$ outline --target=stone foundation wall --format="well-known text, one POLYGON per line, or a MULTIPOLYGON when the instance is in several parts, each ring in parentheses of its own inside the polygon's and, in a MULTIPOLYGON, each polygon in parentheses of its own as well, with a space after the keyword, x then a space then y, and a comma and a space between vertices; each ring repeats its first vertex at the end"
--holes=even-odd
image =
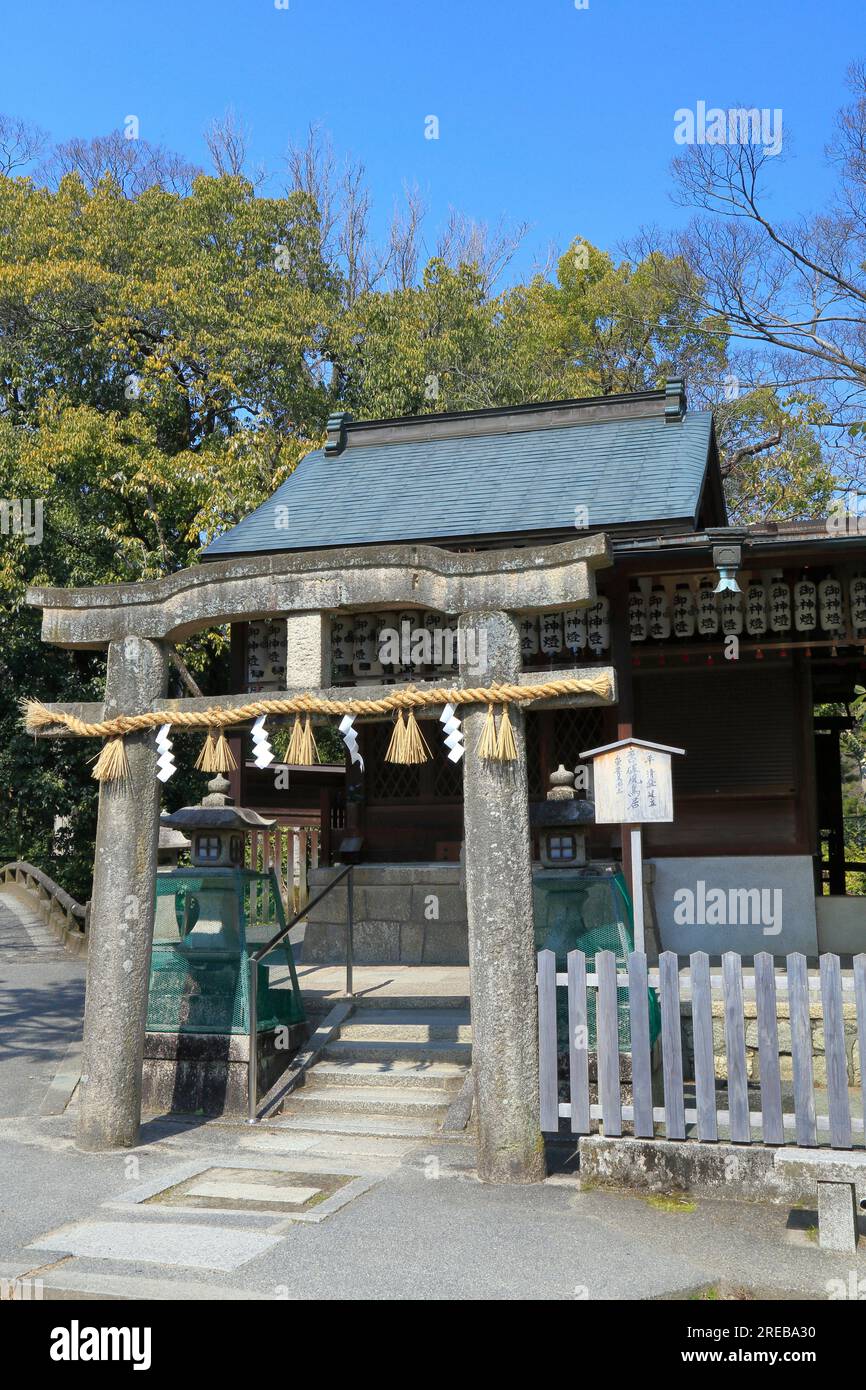
MULTIPOLYGON (((361 865, 354 872, 354 958, 357 964, 398 964, 464 965, 468 963, 468 932, 465 895, 461 865, 432 863, 361 865)), ((343 882, 308 914, 303 953, 304 962, 343 963, 346 955, 347 886, 343 882)), ((335 868, 318 868, 310 873, 310 894, 312 898, 340 871, 335 868)))
MULTIPOLYGON (((142 1107, 145 1113, 153 1114, 174 1112, 192 1114, 246 1116, 248 1105, 249 1037, 241 1034, 195 1034, 146 1032, 145 1037, 142 1086, 142 1107)), ((309 1028, 305 1022, 289 1026, 287 1039, 282 1030, 266 1030, 258 1035, 257 1087, 260 1100, 274 1086, 308 1036, 309 1028)))
MULTIPOLYGON (((857 1031, 856 1006, 852 998, 843 1004, 843 1015, 849 1086, 860 1086, 862 1063, 857 1031)), ((822 1004, 817 997, 810 1001, 810 1020, 815 1084, 825 1086, 827 1081, 822 1004)), ((757 1012, 754 999, 745 998, 744 1005, 747 1074, 750 1081, 758 1082, 760 1078, 757 1012)), ((789 1006, 786 998, 779 993, 777 1005, 781 1081, 793 1080, 793 1069, 789 1006)), ((723 1000, 714 998, 712 1007, 713 1017, 713 1045, 717 1078, 726 1079, 727 1071, 723 1000)), ((691 1005, 685 1002, 682 1007, 684 1066, 689 1068, 688 1074, 693 1077, 693 1060, 694 1050, 691 1005)))

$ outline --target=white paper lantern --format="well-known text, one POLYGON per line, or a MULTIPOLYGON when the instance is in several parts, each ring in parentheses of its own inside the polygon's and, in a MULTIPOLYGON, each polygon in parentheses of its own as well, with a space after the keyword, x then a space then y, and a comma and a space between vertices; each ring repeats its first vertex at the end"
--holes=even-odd
POLYGON ((561 613, 545 613, 540 616, 539 623, 539 644, 543 655, 549 658, 555 657, 561 651, 563 644, 563 621, 561 613))
POLYGON ((524 659, 535 657, 539 652, 539 618, 534 615, 524 615, 519 622, 522 655, 524 659))
POLYGON ((850 621, 856 637, 861 638, 866 638, 866 578, 861 574, 857 574, 851 580, 849 590, 850 621))
POLYGON ((648 617, 646 600, 640 586, 636 584, 629 594, 628 603, 628 612, 630 639, 633 642, 642 642, 647 639, 648 629, 648 617))
POLYGON ((395 670, 407 671, 412 670, 416 672, 423 670, 424 662, 418 658, 423 657, 425 644, 419 640, 415 642, 415 635, 423 626, 421 614, 418 610, 403 610, 395 615, 395 626, 400 638, 400 667, 395 666, 395 670))
POLYGON ((566 648, 576 655, 587 648, 587 628, 586 609, 570 609, 563 614, 564 626, 564 639, 566 648))
POLYGON ((724 635, 742 635, 744 625, 743 606, 743 593, 726 590, 721 594, 721 627, 724 635))
POLYGON ((268 678, 278 683, 285 681, 287 662, 287 628, 285 620, 275 619, 265 624, 265 650, 268 678))
POLYGON ((749 584, 746 592, 745 615, 746 634, 753 637, 762 636, 767 632, 768 621, 767 612, 767 597, 765 585, 757 581, 749 584))
POLYGON ((333 615, 330 620, 331 654, 332 669, 342 671, 351 667, 353 658, 351 621, 348 615, 333 615))
POLYGON ((354 658, 354 665, 371 666, 377 659, 377 648, 378 618, 374 613, 355 613, 352 625, 352 646, 354 658))
POLYGON ((693 637, 695 633, 696 619, 696 607, 690 584, 683 582, 676 585, 673 598, 673 631, 676 638, 685 639, 693 637))
MULTIPOLYGON (((458 643, 459 633, 458 618, 454 615, 445 615, 442 621, 442 634, 441 641, 443 658, 440 669, 446 673, 457 672, 459 663, 458 658, 459 648, 458 643)), ((471 657, 473 652, 467 641, 467 657, 471 657)))
POLYGON ((443 662, 450 653, 450 644, 453 639, 449 635, 449 626, 447 616, 434 610, 424 611, 423 619, 420 614, 416 614, 416 622, 420 622, 427 634, 429 651, 431 658, 431 663, 434 671, 440 671, 444 669, 443 662))
POLYGON ((663 585, 657 583, 651 590, 648 607, 649 632, 652 639, 658 641, 668 641, 671 635, 671 619, 667 595, 663 585))
POLYGON ((587 611, 587 631, 588 645, 591 652, 597 655, 609 649, 610 643, 610 623, 609 619, 610 607, 609 599, 601 595, 594 605, 590 606, 587 611))
POLYGON ((843 628, 843 592, 841 583, 832 575, 828 575, 818 584, 818 596, 820 623, 822 629, 831 634, 840 634, 843 628))
POLYGON ((794 585, 794 623, 796 631, 800 633, 808 633, 814 631, 817 626, 817 590, 815 584, 804 577, 794 585))
POLYGON ((790 586, 781 579, 775 579, 770 582, 768 590, 768 613, 770 630, 774 633, 784 633, 790 631, 792 624, 792 603, 790 586))
POLYGON ((696 610, 697 610, 696 622, 698 634, 703 637, 711 637, 717 635, 719 631, 719 612, 712 579, 706 578, 701 580, 697 596, 696 610))
POLYGON ((401 633, 399 623, 399 616, 395 611, 373 614, 375 633, 375 647, 376 659, 385 671, 393 673, 402 669, 399 654, 401 633), (393 641, 396 633, 397 642, 393 641))

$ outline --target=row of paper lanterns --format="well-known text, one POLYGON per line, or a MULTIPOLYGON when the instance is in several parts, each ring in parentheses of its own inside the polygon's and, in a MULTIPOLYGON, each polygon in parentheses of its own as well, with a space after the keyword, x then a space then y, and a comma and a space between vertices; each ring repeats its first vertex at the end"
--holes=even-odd
POLYGON ((518 620, 521 636, 522 654, 525 661, 538 657, 551 658, 565 651, 575 655, 585 652, 598 656, 610 648, 610 603, 608 597, 600 596, 594 604, 584 608, 522 616, 518 620))
MULTIPOLYGON (((816 582, 805 576, 792 585, 779 578, 742 580, 742 592, 715 592, 716 575, 702 576, 695 589, 687 579, 676 581, 670 594, 664 584, 633 581, 627 605, 631 642, 738 635, 754 637, 789 634, 841 636, 846 630, 845 594, 842 582, 830 573, 816 582)), ((406 623, 413 634, 423 627, 430 634, 433 653, 442 653, 442 659, 428 664, 437 671, 457 672, 457 618, 431 611, 408 610, 397 612, 333 615, 331 619, 331 655, 335 677, 375 675, 422 669, 420 662, 382 660, 382 632, 402 632, 406 623)), ((522 616, 518 619, 523 660, 551 659, 561 654, 600 656, 611 648, 610 600, 600 595, 594 604, 584 608, 522 616)), ((247 624, 247 678, 249 685, 281 687, 285 682, 287 659, 285 620, 272 619, 247 624)), ((854 637, 866 639, 866 576, 857 575, 848 583, 848 611, 854 637)))
MULTIPOLYGON (((331 642, 332 664, 336 671, 352 670, 356 675, 366 674, 378 665, 387 670, 400 670, 413 663, 389 662, 383 655, 382 634, 386 631, 401 633, 407 623, 412 634, 422 627, 430 633, 434 652, 438 650, 436 642, 450 634, 452 640, 444 642, 444 659, 429 663, 437 670, 454 671, 458 670, 457 651, 457 619, 437 612, 407 611, 402 612, 346 615, 334 615, 331 619, 331 642)), ((548 657, 567 651, 601 653, 610 648, 610 603, 605 596, 587 608, 522 616, 518 620, 523 658, 548 657)))
MULTIPOLYGON (((406 611, 331 615, 331 662, 335 678, 377 676, 427 668, 444 673, 458 672, 457 618, 432 611, 406 611), (423 627, 430 634, 429 653, 442 658, 426 663, 389 660, 383 649, 383 632, 405 633, 404 623, 412 637, 423 627)), ((602 596, 588 608, 522 616, 518 619, 523 659, 552 658, 563 653, 600 655, 610 648, 610 603, 602 596)), ((280 619, 251 621, 247 627, 247 685, 258 690, 284 687, 287 662, 286 622, 280 619)))
POLYGON ((285 688, 287 664, 287 626, 284 619, 251 621, 247 626, 247 687, 260 689, 275 688, 285 688))
POLYGON ((350 673, 360 678, 422 669, 426 666, 444 672, 456 672, 458 668, 457 651, 458 626, 456 617, 432 611, 406 610, 402 611, 332 615, 330 620, 332 667, 336 677, 350 673), (428 634, 430 652, 441 652, 441 660, 426 662, 412 659, 413 638, 423 630, 428 634), (383 646, 386 632, 396 635, 408 659, 393 660, 383 646))
MULTIPOLYGON (((628 609, 631 642, 731 635, 761 636, 794 632, 805 636, 820 631, 830 637, 843 635, 846 626, 843 584, 831 574, 815 582, 805 576, 792 585, 780 578, 743 582, 742 591, 715 593, 716 575, 702 577, 695 591, 687 580, 676 582, 671 596, 660 582, 653 584, 647 596, 638 581, 632 581, 628 609)), ((856 576, 849 583, 849 612, 855 636, 866 637, 866 577, 856 576)))

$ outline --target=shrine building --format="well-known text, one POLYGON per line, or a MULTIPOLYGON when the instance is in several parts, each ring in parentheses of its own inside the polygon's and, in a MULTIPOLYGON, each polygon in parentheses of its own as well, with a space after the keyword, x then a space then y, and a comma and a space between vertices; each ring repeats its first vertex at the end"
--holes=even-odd
MULTIPOLYGON (((688 410, 681 382, 662 390, 569 402, 371 422, 333 416, 325 448, 309 454, 273 497, 207 549, 207 563, 316 553, 334 562, 347 549, 374 573, 381 547, 403 546, 415 587, 435 553, 437 568, 509 574, 524 674, 613 668, 616 700, 569 700, 566 707, 529 709, 525 717, 529 800, 543 802, 555 769, 579 767, 583 750, 630 734, 687 749, 674 770, 674 821, 647 828, 644 849, 647 905, 657 947, 678 950, 857 951, 866 939, 861 899, 847 896, 839 737, 851 717, 820 710, 850 703, 866 669, 866 540, 826 521, 728 526, 712 415, 688 410), (579 555, 591 578, 587 603, 562 580, 579 555)), ((322 865, 312 876, 320 884, 351 842, 366 891, 358 932, 362 960, 459 964, 467 959, 461 763, 450 761, 434 720, 422 721, 432 757, 414 767, 385 761, 390 724, 358 723, 360 764, 320 772, 314 808, 321 819, 322 865), (435 892, 441 915, 426 919, 424 906, 435 892)), ((295 617, 254 618, 231 625, 235 690, 264 693, 304 684, 304 662, 318 683, 335 689, 451 681, 458 674, 457 614, 417 605, 399 609, 372 602, 363 610, 335 606, 314 625, 315 652, 295 617)), ((258 771, 238 738, 235 798, 267 815, 291 819, 298 791, 275 791, 272 771, 258 771)), ((342 950, 339 913, 326 901, 307 928, 307 959, 336 959, 342 950)), ((619 827, 588 826, 588 860, 613 864, 622 858, 619 827)), ((312 781, 298 768, 295 783, 312 781)))
MULTIPOLYGON (((648 952, 849 954, 864 949, 863 898, 846 892, 866 866, 847 859, 840 742, 866 663, 866 545, 857 528, 826 521, 729 526, 712 414, 689 410, 681 380, 660 389, 591 399, 378 421, 331 417, 324 446, 309 453, 272 497, 209 545, 200 564, 160 579, 74 590, 30 588, 27 601, 42 608, 44 642, 108 651, 104 701, 28 707, 27 726, 40 735, 105 739, 94 770, 101 782, 91 916, 80 1143, 96 1149, 137 1142, 163 775, 171 774, 171 737, 179 727, 206 734, 197 767, 232 774, 234 803, 284 826, 305 808, 318 825, 320 856, 310 878, 314 898, 349 863, 353 876, 355 960, 409 966, 469 963, 480 1175, 499 1181, 533 1181, 544 1172, 539 1122, 536 949, 592 932, 590 880, 643 881, 642 928, 648 952), (590 753, 607 754, 633 746, 633 768, 673 757, 671 815, 633 828, 593 814, 590 753), (232 688, 205 696, 168 697, 169 661, 173 646, 212 628, 231 629, 232 688), (275 764, 267 738, 288 718, 292 731, 284 763, 275 764), (346 756, 323 766, 315 758, 315 732, 325 742, 346 756)), ((303 963, 346 959, 347 887, 339 883, 308 914, 303 963)), ((613 922, 623 957, 629 949, 627 913, 613 922)))

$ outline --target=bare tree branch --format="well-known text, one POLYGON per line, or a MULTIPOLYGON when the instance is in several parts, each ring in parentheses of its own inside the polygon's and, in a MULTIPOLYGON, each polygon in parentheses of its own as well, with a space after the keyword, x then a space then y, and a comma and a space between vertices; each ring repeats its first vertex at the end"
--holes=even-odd
POLYGON ((47 146, 49 137, 41 128, 18 118, 0 114, 0 174, 7 177, 13 174, 16 170, 25 168, 41 157, 47 146))

